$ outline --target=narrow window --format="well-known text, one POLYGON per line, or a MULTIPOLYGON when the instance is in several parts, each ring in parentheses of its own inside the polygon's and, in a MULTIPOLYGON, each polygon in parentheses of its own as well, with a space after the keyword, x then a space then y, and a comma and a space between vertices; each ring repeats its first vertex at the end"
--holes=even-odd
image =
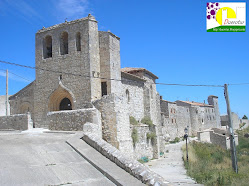
POLYGON ((107 83, 105 82, 101 82, 101 84, 102 96, 107 95, 107 83))
POLYGON ((172 123, 174 123, 174 120, 172 118, 172 123))
POLYGON ((175 122, 176 124, 176 120, 175 118, 175 122))
POLYGON ((67 32, 63 32, 61 35, 60 42, 60 53, 61 55, 68 54, 68 33, 67 32))
POLYGON ((50 36, 46 36, 43 41, 43 55, 44 59, 52 57, 52 37, 50 36))
POLYGON ((151 84, 150 88, 151 92, 151 99, 153 99, 153 88, 151 84))
POLYGON ((127 88, 126 93, 127 103, 131 102, 130 101, 130 98, 129 91, 127 88))
POLYGON ((76 37, 76 47, 77 51, 81 51, 81 36, 80 32, 77 32, 76 37))

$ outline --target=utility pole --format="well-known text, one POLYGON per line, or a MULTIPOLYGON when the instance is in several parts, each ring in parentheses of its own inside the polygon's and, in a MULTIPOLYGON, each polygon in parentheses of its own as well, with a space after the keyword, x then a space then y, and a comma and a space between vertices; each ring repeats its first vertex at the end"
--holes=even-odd
POLYGON ((8 68, 6 71, 6 116, 8 116, 8 68))
POLYGON ((236 153, 236 147, 234 137, 233 126, 231 114, 230 105, 229 97, 228 92, 228 85, 226 84, 224 84, 224 94, 226 101, 227 106, 228 122, 229 126, 230 142, 231 156, 232 162, 232 166, 235 172, 238 173, 238 169, 236 153))

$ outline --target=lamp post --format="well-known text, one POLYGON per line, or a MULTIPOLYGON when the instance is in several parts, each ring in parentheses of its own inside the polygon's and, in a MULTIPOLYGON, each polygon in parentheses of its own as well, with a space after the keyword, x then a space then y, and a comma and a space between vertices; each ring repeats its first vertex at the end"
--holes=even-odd
POLYGON ((188 163, 188 148, 187 144, 188 132, 188 128, 185 128, 184 131, 185 132, 184 139, 186 139, 186 157, 188 163))

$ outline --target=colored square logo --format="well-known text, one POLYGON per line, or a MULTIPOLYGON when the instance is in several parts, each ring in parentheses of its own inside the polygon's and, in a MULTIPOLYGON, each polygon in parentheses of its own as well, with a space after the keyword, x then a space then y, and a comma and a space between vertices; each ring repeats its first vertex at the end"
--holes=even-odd
POLYGON ((207 32, 245 32, 246 30, 246 3, 244 2, 221 2, 211 3, 211 2, 206 4, 206 26, 207 32))

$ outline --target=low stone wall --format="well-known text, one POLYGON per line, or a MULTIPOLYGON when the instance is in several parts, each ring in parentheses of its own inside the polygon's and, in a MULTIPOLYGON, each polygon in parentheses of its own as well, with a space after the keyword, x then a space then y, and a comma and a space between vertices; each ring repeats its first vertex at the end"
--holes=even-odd
POLYGON ((0 130, 27 130, 29 127, 30 122, 31 124, 31 118, 30 114, 16 114, 18 115, 2 116, 0 118, 0 130))
POLYGON ((106 157, 112 161, 123 169, 128 172, 135 177, 140 180, 144 183, 148 185, 167 185, 167 183, 162 177, 155 173, 145 166, 137 161, 132 159, 125 156, 117 149, 102 139, 91 133, 84 133, 83 140, 106 157))
POLYGON ((151 139, 148 139, 147 137, 147 133, 151 133, 151 132, 148 125, 142 124, 138 124, 140 125, 133 125, 131 128, 131 134, 133 129, 137 130, 138 138, 138 140, 134 147, 134 158, 136 159, 140 159, 142 157, 149 157, 147 158, 152 159, 153 157, 153 148, 151 139))
POLYGON ((225 135, 220 134, 216 133, 215 133, 212 131, 210 131, 210 139, 211 143, 216 144, 220 146, 225 149, 227 149, 227 136, 225 135))
MULTIPOLYGON (((208 130, 202 131, 197 132, 198 138, 199 141, 203 142, 207 142, 219 145, 220 146, 225 149, 230 149, 230 139, 229 135, 226 130, 224 130, 216 128, 212 128, 212 130, 208 130)), ((238 145, 238 136, 234 134, 235 144, 238 145)))
POLYGON ((87 109, 81 109, 77 110, 63 111, 49 112, 47 115, 47 121, 49 126, 49 130, 71 131, 82 131, 83 129, 83 125, 86 123, 91 123, 95 125, 95 129, 98 134, 98 136, 102 136, 101 131, 101 118, 100 114, 98 110, 94 108, 89 108, 87 109))

